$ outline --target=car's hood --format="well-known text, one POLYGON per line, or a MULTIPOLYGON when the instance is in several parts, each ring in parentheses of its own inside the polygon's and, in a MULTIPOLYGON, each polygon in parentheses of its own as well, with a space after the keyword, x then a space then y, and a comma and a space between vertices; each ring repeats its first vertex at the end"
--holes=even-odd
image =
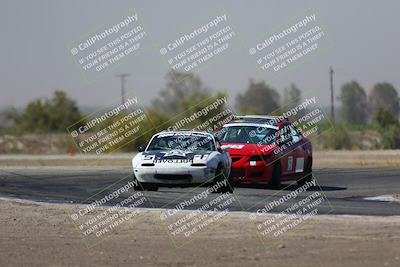
POLYGON ((277 147, 278 146, 272 145, 266 145, 250 144, 230 143, 222 143, 222 148, 228 147, 230 148, 229 153, 232 156, 243 156, 264 155, 268 155, 272 153, 277 147))

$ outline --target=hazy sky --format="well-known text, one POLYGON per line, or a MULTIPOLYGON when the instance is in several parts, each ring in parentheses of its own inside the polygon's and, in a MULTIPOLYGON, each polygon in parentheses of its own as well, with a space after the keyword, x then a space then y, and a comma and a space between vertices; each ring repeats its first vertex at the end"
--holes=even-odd
POLYGON ((114 75, 122 72, 131 74, 127 81, 127 87, 130 93, 136 94, 142 102, 147 103, 156 96, 165 83, 165 76, 169 68, 156 47, 149 47, 145 52, 112 70, 107 72, 93 83, 87 83, 73 60, 69 50, 69 45, 114 18, 120 17, 129 8, 134 7, 146 26, 146 32, 156 41, 170 39, 182 30, 187 29, 196 21, 202 21, 216 11, 224 9, 228 15, 237 37, 232 40, 235 49, 224 56, 208 63, 194 72, 211 88, 228 92, 231 99, 247 88, 249 77, 258 80, 263 79, 280 91, 294 82, 301 89, 310 91, 322 99, 324 104, 329 102, 329 82, 328 69, 331 64, 336 72, 334 81, 336 93, 344 82, 354 79, 368 90, 377 82, 386 81, 400 89, 400 67, 398 50, 400 42, 399 17, 400 1, 202 1, 101 1, 97 0, 85 1, 69 1, 43 0, 33 1, 3 0, 0 11, 1 39, 0 62, 0 108, 11 105, 22 106, 36 98, 50 96, 55 89, 63 89, 81 105, 92 106, 106 105, 110 100, 119 98, 120 82, 114 75), (287 23, 289 19, 303 13, 308 6, 313 9, 330 41, 329 48, 316 55, 299 62, 283 70, 270 81, 250 57, 248 50, 251 46, 266 37, 268 33, 287 23))

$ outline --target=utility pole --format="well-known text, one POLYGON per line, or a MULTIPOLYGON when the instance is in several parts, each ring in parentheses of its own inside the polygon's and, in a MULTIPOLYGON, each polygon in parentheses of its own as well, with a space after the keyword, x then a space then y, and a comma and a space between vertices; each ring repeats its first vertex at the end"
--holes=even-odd
POLYGON ((125 102, 125 91, 126 77, 130 76, 128 75, 130 74, 119 74, 115 76, 119 77, 121 80, 121 104, 124 104, 125 102))
POLYGON ((334 98, 333 81, 333 74, 334 72, 331 66, 329 71, 330 77, 330 83, 331 99, 331 120, 333 124, 335 121, 334 104, 334 98))

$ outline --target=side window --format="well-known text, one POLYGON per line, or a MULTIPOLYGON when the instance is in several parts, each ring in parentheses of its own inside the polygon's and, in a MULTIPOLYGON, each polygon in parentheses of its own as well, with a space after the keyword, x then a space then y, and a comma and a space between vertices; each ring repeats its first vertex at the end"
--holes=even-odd
POLYGON ((301 138, 299 134, 295 128, 291 125, 290 126, 290 132, 292 139, 293 143, 298 143, 296 142, 300 141, 301 138))
POLYGON ((235 140, 238 134, 239 129, 235 128, 233 128, 229 130, 224 134, 224 141, 229 142, 231 142, 235 140))
POLYGON ((292 140, 291 139, 290 130, 288 125, 284 125, 281 129, 280 137, 282 145, 283 144, 288 142, 292 140))

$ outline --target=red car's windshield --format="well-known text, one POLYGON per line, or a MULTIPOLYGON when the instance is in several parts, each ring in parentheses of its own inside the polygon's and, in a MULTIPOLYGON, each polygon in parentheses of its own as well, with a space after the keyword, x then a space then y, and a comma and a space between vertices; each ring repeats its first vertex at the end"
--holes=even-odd
POLYGON ((233 143, 252 144, 275 145, 276 141, 277 130, 273 128, 269 127, 259 126, 227 126, 229 127, 224 127, 222 135, 220 139, 222 143, 233 143))

